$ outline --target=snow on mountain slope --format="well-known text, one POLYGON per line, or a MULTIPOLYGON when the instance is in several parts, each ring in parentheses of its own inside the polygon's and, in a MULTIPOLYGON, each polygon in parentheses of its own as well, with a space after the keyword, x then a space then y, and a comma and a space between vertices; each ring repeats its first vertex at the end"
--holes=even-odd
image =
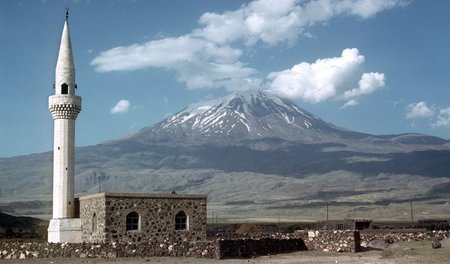
POLYGON ((186 140, 190 139, 204 141, 224 142, 270 138, 278 138, 286 140, 311 142, 327 136, 346 133, 346 131, 326 122, 297 106, 288 100, 267 92, 259 91, 249 91, 245 92, 234 93, 225 97, 198 103, 189 106, 180 112, 149 128, 141 130, 139 134, 146 133, 156 137, 168 137, 186 140))
POLYGON ((282 148, 296 143, 319 144, 333 144, 322 151, 350 151, 382 153, 404 152, 434 149, 450 149, 450 142, 444 139, 420 134, 410 134, 377 136, 344 129, 326 122, 298 106, 289 100, 265 91, 248 91, 234 93, 225 97, 193 104, 176 114, 150 127, 143 128, 139 132, 122 139, 131 139, 136 143, 145 145, 152 144, 191 145, 216 144, 221 146, 251 144, 255 149, 282 148), (287 145, 283 146, 284 141, 287 145))

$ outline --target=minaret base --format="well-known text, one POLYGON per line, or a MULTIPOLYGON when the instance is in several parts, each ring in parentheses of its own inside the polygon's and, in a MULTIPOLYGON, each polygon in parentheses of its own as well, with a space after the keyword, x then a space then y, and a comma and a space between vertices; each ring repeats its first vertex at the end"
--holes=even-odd
POLYGON ((64 218, 62 219, 51 219, 49 224, 48 231, 48 242, 55 243, 81 243, 82 241, 81 218, 64 218))

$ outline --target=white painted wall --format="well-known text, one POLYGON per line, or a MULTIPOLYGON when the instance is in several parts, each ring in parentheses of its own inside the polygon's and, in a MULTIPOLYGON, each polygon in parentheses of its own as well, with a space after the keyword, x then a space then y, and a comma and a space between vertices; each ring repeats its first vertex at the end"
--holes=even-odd
POLYGON ((75 119, 54 119, 54 149, 53 172, 53 219, 64 218, 74 218, 74 180, 75 130, 75 119))

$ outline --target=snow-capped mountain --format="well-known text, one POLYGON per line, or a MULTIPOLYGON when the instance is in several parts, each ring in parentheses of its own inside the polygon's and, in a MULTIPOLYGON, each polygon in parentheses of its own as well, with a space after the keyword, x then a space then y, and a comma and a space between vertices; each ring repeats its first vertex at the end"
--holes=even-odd
POLYGON ((290 141, 313 142, 321 141, 324 137, 337 136, 352 133, 325 122, 319 118, 299 107, 289 100, 267 92, 259 91, 246 91, 232 94, 222 98, 193 104, 176 114, 151 127, 140 131, 139 136, 146 135, 156 138, 166 138, 183 140, 192 140, 196 142, 233 142, 245 140, 254 140, 266 138, 277 138, 290 141))
MULTIPOLYGON (((221 98, 191 105, 173 116, 124 138, 101 143, 97 145, 77 148, 77 159, 76 192, 82 195, 98 191, 98 180, 101 179, 102 190, 109 192, 152 192, 207 193, 209 202, 228 206, 244 204, 245 211, 264 211, 300 208, 297 201, 302 200, 308 208, 321 199, 345 201, 353 205, 361 205, 361 213, 374 204, 399 203, 414 200, 445 204, 435 210, 437 217, 450 198, 450 142, 444 139, 420 134, 407 134, 378 136, 349 131, 330 124, 302 109, 290 101, 266 92, 254 91, 234 94, 221 98)), ((12 201, 51 199, 51 186, 52 152, 9 158, 0 158, 0 182, 9 182, 0 188, 0 193, 12 201), (32 196, 22 197, 23 192, 32 196)), ((357 210, 352 206, 341 211, 357 210)))

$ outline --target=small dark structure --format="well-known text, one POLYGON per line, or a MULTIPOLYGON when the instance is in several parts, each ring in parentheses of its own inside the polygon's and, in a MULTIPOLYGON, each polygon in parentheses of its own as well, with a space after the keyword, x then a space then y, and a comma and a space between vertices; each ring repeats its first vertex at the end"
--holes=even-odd
POLYGON ((356 230, 373 229, 372 220, 364 219, 345 219, 343 220, 331 220, 319 222, 317 224, 317 228, 315 229, 322 230, 356 230))
POLYGON ((450 226, 449 221, 442 219, 424 219, 418 221, 418 227, 427 229, 428 231, 437 230, 450 230, 450 226))

